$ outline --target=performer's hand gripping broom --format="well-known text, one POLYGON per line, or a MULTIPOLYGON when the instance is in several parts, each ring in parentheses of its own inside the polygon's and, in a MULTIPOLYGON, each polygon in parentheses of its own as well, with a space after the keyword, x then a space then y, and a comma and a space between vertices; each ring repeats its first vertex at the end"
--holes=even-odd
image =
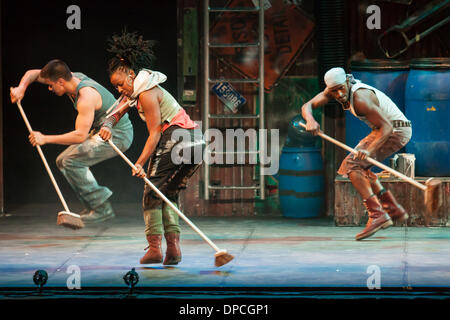
MULTIPOLYGON (((41 149, 40 145, 35 145, 47 171, 54 186, 63 206, 65 210, 58 213, 57 224, 66 227, 73 229, 80 229, 84 227, 84 223, 81 219, 80 215, 70 212, 66 202, 63 197, 49 166, 43 153, 41 149)), ((17 101, 16 103, 22 116, 27 127, 30 133, 33 131, 31 126, 21 105, 21 101, 17 101)))
MULTIPOLYGON (((219 267, 231 261, 234 257, 233 255, 229 254, 226 250, 220 249, 200 230, 180 211, 177 207, 173 205, 169 199, 160 191, 145 177, 144 178, 145 183, 155 191, 163 201, 165 201, 185 222, 196 232, 216 251, 215 258, 215 266, 219 267)), ((111 146, 127 163, 130 167, 137 171, 137 169, 134 165, 121 151, 110 139, 108 142, 111 146)))
MULTIPOLYGON (((370 157, 366 157, 366 160, 372 164, 389 172, 403 180, 417 187, 425 192, 424 201, 426 208, 428 214, 431 215, 437 212, 442 205, 443 201, 441 189, 442 181, 435 178, 431 178, 426 181, 425 185, 397 171, 370 157)), ((358 153, 357 151, 341 142, 334 139, 319 131, 318 135, 322 138, 329 141, 334 144, 354 154, 358 153)), ((306 129, 306 125, 301 122, 298 123, 306 129)))

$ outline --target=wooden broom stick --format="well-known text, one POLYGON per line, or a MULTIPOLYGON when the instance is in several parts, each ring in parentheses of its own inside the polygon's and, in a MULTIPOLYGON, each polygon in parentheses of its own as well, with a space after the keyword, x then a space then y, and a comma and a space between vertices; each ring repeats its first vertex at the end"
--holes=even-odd
MULTIPOLYGON (((420 183, 413 179, 370 157, 366 157, 365 161, 366 160, 370 163, 387 171, 422 190, 425 192, 425 197, 424 201, 428 212, 433 213, 437 211, 441 207, 442 203, 442 196, 440 191, 440 187, 442 183, 439 179, 431 178, 427 180, 425 185, 420 183)), ((356 150, 333 138, 325 134, 319 130, 318 135, 322 138, 329 141, 334 144, 354 154, 358 153, 356 150)), ((306 125, 299 120, 299 124, 306 129, 306 125)))

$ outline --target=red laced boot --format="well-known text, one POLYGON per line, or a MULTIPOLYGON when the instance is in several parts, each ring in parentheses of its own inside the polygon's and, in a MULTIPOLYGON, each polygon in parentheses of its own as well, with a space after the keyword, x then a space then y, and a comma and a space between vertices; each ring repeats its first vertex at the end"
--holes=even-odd
POLYGON ((149 244, 147 253, 140 259, 140 263, 143 264, 161 263, 162 261, 162 252, 161 245, 162 235, 147 235, 147 240, 149 244))
POLYGON ((393 221, 397 221, 401 222, 405 221, 409 217, 404 208, 399 204, 398 203, 392 194, 389 190, 387 190, 380 195, 379 198, 383 208, 389 215, 393 221))
POLYGON ((167 246, 165 258, 163 264, 164 265, 174 265, 178 264, 181 260, 182 257, 180 248, 179 244, 180 234, 177 232, 172 232, 170 233, 165 233, 165 237, 167 246))
POLYGON ((382 228, 384 229, 392 225, 393 223, 390 217, 383 209, 378 199, 374 194, 367 199, 363 201, 366 208, 367 208, 369 219, 366 226, 364 230, 357 234, 355 238, 357 240, 361 240, 371 236, 372 235, 382 228))

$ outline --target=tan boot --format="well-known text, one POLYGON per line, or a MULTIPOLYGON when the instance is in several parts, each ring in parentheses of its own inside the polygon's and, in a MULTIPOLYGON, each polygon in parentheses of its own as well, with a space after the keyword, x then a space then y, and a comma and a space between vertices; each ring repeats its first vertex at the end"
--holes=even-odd
POLYGON ((393 223, 391 219, 387 213, 383 209, 377 197, 374 195, 365 200, 364 199, 364 204, 368 211, 369 219, 366 226, 364 230, 357 234, 355 238, 357 240, 361 240, 371 236, 372 235, 382 228, 384 229, 392 225, 393 223))
POLYGON ((398 203, 395 198, 389 190, 387 190, 380 195, 379 198, 383 208, 389 215, 393 221, 397 221, 402 222, 405 220, 409 217, 404 208, 399 204, 398 203))
POLYGON ((171 233, 165 233, 165 236, 167 247, 165 258, 163 264, 166 265, 174 265, 178 264, 181 260, 182 257, 180 248, 179 243, 180 234, 177 232, 173 232, 171 233))
POLYGON ((162 235, 147 235, 147 240, 149 244, 148 250, 146 254, 140 259, 140 263, 142 264, 146 264, 161 263, 162 261, 162 252, 161 245, 162 235))

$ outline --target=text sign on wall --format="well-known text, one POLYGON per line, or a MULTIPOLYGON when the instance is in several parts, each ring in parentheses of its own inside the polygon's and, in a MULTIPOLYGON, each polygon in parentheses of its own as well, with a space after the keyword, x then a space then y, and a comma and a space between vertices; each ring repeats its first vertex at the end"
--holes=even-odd
POLYGON ((212 88, 212 90, 227 107, 234 113, 238 112, 238 107, 246 103, 246 99, 227 82, 222 82, 215 84, 212 88))
MULTIPOLYGON (((265 10, 264 17, 265 56, 264 63, 264 88, 268 92, 285 73, 311 37, 315 22, 294 5, 290 4, 285 4, 283 0, 273 0, 270 8, 265 10)), ((210 31, 210 43, 258 43, 258 29, 259 21, 258 12, 248 13, 226 12, 217 18, 210 31)), ((227 47, 211 49, 216 55, 224 58, 225 63, 229 64, 239 72, 248 77, 254 79, 258 78, 259 66, 258 47, 227 47)), ((252 7, 252 2, 248 0, 231 0, 227 6, 231 8, 246 7, 252 7)))

